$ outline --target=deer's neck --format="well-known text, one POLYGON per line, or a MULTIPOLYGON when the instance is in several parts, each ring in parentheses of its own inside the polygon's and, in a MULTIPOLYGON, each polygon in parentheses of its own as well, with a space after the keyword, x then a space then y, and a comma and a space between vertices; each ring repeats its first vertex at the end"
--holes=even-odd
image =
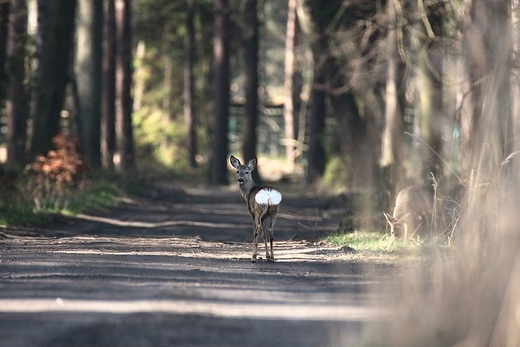
POLYGON ((242 195, 245 200, 248 201, 248 198, 251 192, 256 186, 256 184, 252 181, 250 182, 246 182, 239 186, 242 195))

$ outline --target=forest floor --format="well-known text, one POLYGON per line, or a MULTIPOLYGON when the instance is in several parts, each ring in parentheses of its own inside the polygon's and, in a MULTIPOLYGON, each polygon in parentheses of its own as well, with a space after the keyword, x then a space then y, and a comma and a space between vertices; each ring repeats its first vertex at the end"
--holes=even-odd
POLYGON ((335 230, 345 210, 340 198, 284 197, 275 228, 275 263, 266 262, 263 240, 259 249, 259 262, 251 263, 252 222, 240 193, 204 189, 163 187, 150 198, 129 199, 113 210, 70 217, 60 217, 48 224, 27 228, 5 228, 0 239, 0 347, 25 346, 266 346, 347 346, 361 334, 364 323, 384 319, 382 289, 389 280, 392 266, 356 258, 339 248, 319 241, 323 234, 335 230))

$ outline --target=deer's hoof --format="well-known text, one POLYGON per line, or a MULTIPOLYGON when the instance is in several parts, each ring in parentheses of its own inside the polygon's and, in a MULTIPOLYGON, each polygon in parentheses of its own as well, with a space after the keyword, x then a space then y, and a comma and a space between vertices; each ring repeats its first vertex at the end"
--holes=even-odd
POLYGON ((252 257, 251 260, 252 263, 256 263, 257 261, 256 257, 252 257))

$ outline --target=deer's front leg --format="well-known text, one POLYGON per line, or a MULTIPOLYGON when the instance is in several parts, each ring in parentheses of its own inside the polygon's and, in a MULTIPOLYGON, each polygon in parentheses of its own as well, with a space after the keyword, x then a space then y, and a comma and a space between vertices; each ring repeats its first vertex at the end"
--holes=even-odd
POLYGON ((258 234, 259 231, 258 224, 256 217, 253 222, 253 254, 251 260, 251 262, 256 263, 257 258, 257 254, 258 234))

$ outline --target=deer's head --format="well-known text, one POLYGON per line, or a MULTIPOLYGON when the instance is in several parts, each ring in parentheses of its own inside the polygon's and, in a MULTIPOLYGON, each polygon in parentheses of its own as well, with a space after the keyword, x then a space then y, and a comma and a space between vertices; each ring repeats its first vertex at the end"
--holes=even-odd
POLYGON ((256 167, 257 159, 255 158, 249 161, 247 165, 242 165, 239 159, 231 155, 230 160, 231 164, 237 171, 237 181, 240 187, 241 186, 250 184, 254 184, 252 177, 252 172, 256 167))

